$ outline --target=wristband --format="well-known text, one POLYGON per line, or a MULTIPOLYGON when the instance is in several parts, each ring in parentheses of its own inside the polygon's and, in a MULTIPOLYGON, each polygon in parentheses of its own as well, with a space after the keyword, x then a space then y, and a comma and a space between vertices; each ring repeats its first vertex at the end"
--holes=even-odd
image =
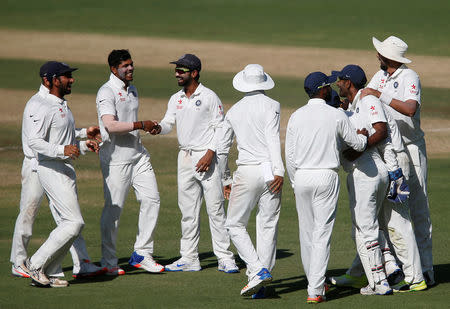
POLYGON ((383 103, 387 105, 390 105, 391 101, 392 101, 393 97, 386 92, 382 92, 379 98, 379 100, 383 103))

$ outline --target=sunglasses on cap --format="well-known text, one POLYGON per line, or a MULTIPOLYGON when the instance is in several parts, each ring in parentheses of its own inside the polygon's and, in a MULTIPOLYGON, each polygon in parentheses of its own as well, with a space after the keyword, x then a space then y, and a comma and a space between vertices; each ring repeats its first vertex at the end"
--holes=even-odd
POLYGON ((190 69, 182 67, 177 67, 175 68, 175 72, 176 72, 180 74, 184 74, 191 71, 190 69))

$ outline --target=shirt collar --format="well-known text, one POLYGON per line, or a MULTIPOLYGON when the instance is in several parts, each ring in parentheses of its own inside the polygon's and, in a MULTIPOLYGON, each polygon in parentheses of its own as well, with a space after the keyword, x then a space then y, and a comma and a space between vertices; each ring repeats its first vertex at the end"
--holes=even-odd
POLYGON ((257 90, 253 91, 245 93, 245 96, 251 96, 261 94, 265 94, 264 90, 257 90))
MULTIPOLYGON (((197 96, 201 94, 201 92, 204 88, 204 86, 200 83, 199 83, 196 89, 192 95, 191 94, 191 98, 197 96)), ((184 89, 185 88, 181 89, 181 97, 187 97, 185 93, 184 89)))
POLYGON ((362 89, 360 89, 355 96, 352 103, 351 102, 352 108, 350 109, 355 109, 359 102, 360 102, 361 98, 360 99, 362 89))
POLYGON ((307 104, 309 105, 310 104, 316 105, 317 104, 323 104, 327 105, 326 104, 325 100, 324 100, 320 98, 313 98, 309 100, 307 104))
POLYGON ((65 99, 58 98, 58 97, 54 95, 49 93, 47 97, 49 101, 49 103, 56 105, 65 105, 66 103, 65 99))
POLYGON ((126 88, 128 90, 129 87, 125 87, 125 83, 112 73, 110 75, 110 80, 113 85, 121 90, 122 90, 126 88))
POLYGON ((49 89, 42 84, 40 84, 39 91, 38 91, 40 95, 44 96, 45 97, 48 93, 49 95, 49 89))
POLYGON ((407 66, 404 64, 402 64, 392 75, 388 76, 388 79, 394 79, 398 77, 403 71, 403 70, 407 69, 407 66))

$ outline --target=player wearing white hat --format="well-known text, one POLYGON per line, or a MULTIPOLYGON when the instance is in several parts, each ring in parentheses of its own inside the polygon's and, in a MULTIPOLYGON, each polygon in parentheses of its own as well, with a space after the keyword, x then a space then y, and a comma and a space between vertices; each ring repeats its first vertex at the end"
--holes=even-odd
MULTIPOLYGON (((28 144, 28 140, 34 128, 33 119, 45 103, 45 97, 48 96, 50 84, 46 77, 48 68, 56 61, 48 61, 40 67, 40 76, 42 80, 39 90, 27 103, 24 110, 22 122, 22 143, 24 155, 24 159, 22 167, 22 185, 20 205, 20 211, 16 221, 12 242, 11 254, 10 261, 13 263, 12 268, 12 275, 20 277, 29 277, 25 268, 24 262, 27 257, 27 247, 32 234, 32 228, 43 197, 44 191, 37 174, 37 169, 38 161, 28 144)), ((94 276, 103 273, 102 268, 90 263, 90 258, 87 252, 85 241, 80 233, 70 249, 73 261, 73 277, 79 277, 94 276)), ((76 129, 76 137, 94 139, 99 132, 99 128, 94 126, 86 129, 76 129)), ((59 213, 55 212, 54 207, 49 207, 57 224, 60 219, 59 213)), ((61 273, 58 269, 58 274, 61 273)))
POLYGON ((280 104, 266 95, 264 91, 274 88, 274 82, 260 64, 249 64, 243 70, 236 74, 233 80, 233 86, 236 90, 246 93, 244 97, 230 108, 226 115, 223 126, 223 137, 220 152, 226 156, 221 164, 221 169, 224 176, 224 189, 225 195, 229 200, 226 227, 235 246, 240 256, 247 265, 248 284, 241 290, 241 295, 256 298, 263 298, 265 294, 264 286, 272 280, 271 272, 275 264, 278 222, 281 204, 281 191, 285 172, 282 160, 279 134, 280 120, 280 104), (234 174, 232 181, 226 163, 228 155, 234 136, 236 137, 238 153, 237 170, 234 174), (256 250, 253 245, 250 237, 246 229, 250 215, 255 205, 259 205, 256 217, 256 250))
POLYGON ((101 264, 108 269, 106 275, 124 275, 124 270, 118 266, 118 260, 116 254, 116 242, 120 218, 128 192, 131 186, 134 188, 137 200, 141 203, 138 222, 138 230, 134 247, 134 251, 130 257, 129 264, 137 268, 141 268, 149 272, 162 272, 165 268, 153 260, 153 236, 159 214, 160 200, 154 171, 150 161, 150 155, 142 144, 138 129, 149 131, 155 124, 151 121, 138 121, 138 95, 136 87, 132 85, 134 69, 133 61, 128 50, 112 50, 108 57, 108 62, 111 72, 109 80, 98 91, 96 100, 98 117, 103 142, 100 148, 100 165, 102 170, 105 202, 101 218, 102 255, 101 264))
POLYGON ((424 134, 420 127, 421 93, 420 81, 417 73, 410 69, 405 64, 412 62, 404 56, 408 46, 405 42, 395 36, 391 36, 381 42, 373 37, 373 44, 378 53, 377 56, 380 62, 381 70, 376 73, 363 92, 363 96, 371 94, 379 98, 382 103, 386 104, 396 120, 406 148, 406 153, 409 161, 399 159, 399 163, 407 179, 411 192, 409 200, 410 215, 413 224, 424 276, 428 285, 434 285, 434 276, 432 254, 432 231, 427 192, 427 160, 424 134))
POLYGON ((299 222, 300 241, 302 262, 308 282, 308 294, 307 303, 318 303, 325 300, 325 274, 329 258, 331 234, 335 219, 340 185, 338 171, 340 164, 339 153, 344 143, 358 151, 363 151, 367 143, 367 130, 354 131, 347 116, 341 111, 326 104, 331 98, 330 80, 326 75, 320 72, 314 72, 307 76, 304 84, 305 90, 311 99, 307 103, 292 114, 287 127, 285 148, 286 154, 286 165, 291 184, 294 189, 299 222))
POLYGON ((175 64, 175 76, 182 89, 170 97, 167 111, 157 128, 152 134, 168 134, 176 123, 179 146, 177 182, 178 186, 178 205, 182 214, 181 227, 182 236, 180 242, 180 250, 181 258, 166 266, 166 271, 200 271, 201 267, 198 255, 198 246, 200 234, 200 211, 203 198, 205 199, 206 207, 209 218, 213 250, 218 259, 218 270, 227 273, 234 273, 239 271, 235 263, 234 256, 228 249, 230 245, 230 240, 224 226, 225 220, 224 199, 222 189, 222 182, 217 165, 217 157, 216 152, 218 143, 219 129, 222 124, 224 112, 221 101, 214 92, 199 82, 201 67, 201 60, 193 54, 185 54, 179 59, 170 63, 175 64))
POLYGON ((75 158, 88 147, 94 150, 98 150, 96 143, 91 141, 76 143, 75 134, 74 118, 63 96, 71 93, 71 86, 74 81, 71 73, 76 69, 59 62, 54 62, 49 66, 46 78, 49 83, 49 94, 43 96, 39 111, 33 115, 33 128, 28 139, 29 147, 36 153, 39 163, 37 170, 39 181, 49 199, 49 206, 54 208, 54 213, 58 213, 57 227, 51 232, 48 238, 32 257, 26 260, 25 265, 34 285, 39 286, 63 287, 67 286, 68 282, 52 275, 61 269, 61 263, 73 242, 79 234, 84 225, 78 202, 76 186, 76 175, 70 160, 75 158))

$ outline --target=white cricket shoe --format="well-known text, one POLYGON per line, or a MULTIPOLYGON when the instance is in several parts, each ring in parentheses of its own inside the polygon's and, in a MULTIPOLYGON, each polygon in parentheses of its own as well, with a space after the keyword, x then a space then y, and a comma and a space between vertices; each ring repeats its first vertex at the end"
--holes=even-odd
POLYGON ((39 287, 44 287, 49 286, 50 282, 49 280, 42 270, 42 268, 34 269, 31 264, 29 257, 25 262, 25 266, 28 270, 28 274, 32 280, 32 285, 39 287))
POLYGON ((360 294, 365 295, 389 295, 393 294, 393 290, 392 289, 389 285, 387 281, 388 280, 383 280, 383 281, 375 285, 375 289, 372 289, 369 284, 367 286, 360 289, 360 294))
POLYGON ((239 269, 234 260, 219 260, 218 263, 218 270, 223 272, 226 273, 238 273, 239 271, 239 269))
POLYGON ((153 257, 149 255, 143 256, 144 255, 140 255, 136 252, 133 252, 130 258, 128 263, 132 266, 136 267, 137 268, 141 268, 149 272, 156 273, 163 272, 165 268, 161 265, 158 263, 154 261, 153 257))
POLYGON ((26 278, 30 278, 29 274, 29 271, 23 263, 21 265, 17 266, 13 264, 12 267, 12 275, 18 277, 26 278))
POLYGON ((177 271, 200 271, 201 269, 200 262, 198 259, 194 260, 189 260, 182 257, 171 264, 165 266, 165 270, 174 272, 177 271))
POLYGON ((125 275, 125 271, 119 267, 117 265, 116 267, 108 268, 106 268, 106 270, 105 275, 112 276, 116 276, 125 275))
POLYGON ((92 277, 104 274, 108 271, 106 267, 100 267, 92 263, 88 260, 84 260, 80 265, 79 269, 75 269, 75 266, 74 268, 72 277, 78 279, 83 278, 92 277))
POLYGON ((61 279, 57 277, 50 277, 49 279, 50 283, 50 287, 55 288, 67 287, 69 284, 67 280, 61 279))
POLYGON ((250 279, 248 283, 241 291, 241 296, 252 296, 252 295, 257 293, 261 287, 266 285, 273 280, 272 276, 268 270, 269 269, 263 268, 254 276, 254 277, 250 279))

